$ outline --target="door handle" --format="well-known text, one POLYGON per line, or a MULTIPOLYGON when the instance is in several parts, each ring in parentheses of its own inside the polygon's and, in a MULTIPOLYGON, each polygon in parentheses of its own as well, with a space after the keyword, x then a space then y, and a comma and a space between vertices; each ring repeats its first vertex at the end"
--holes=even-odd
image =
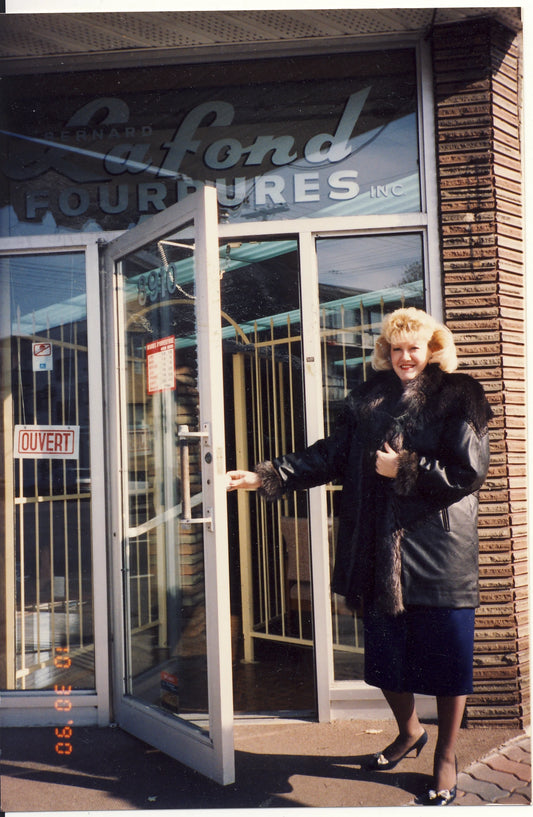
MULTIPOLYGON (((182 522, 186 524, 191 524, 208 523, 211 530, 214 530, 214 526, 211 509, 206 509, 209 515, 205 517, 198 517, 192 518, 191 503, 190 470, 189 443, 191 438, 199 440, 204 439, 207 443, 209 439, 209 429, 208 424, 203 424, 203 431, 191 432, 188 425, 178 425, 178 437, 180 445, 180 463, 181 479, 182 501, 182 522)), ((208 455, 206 455, 206 461, 209 462, 208 455)))

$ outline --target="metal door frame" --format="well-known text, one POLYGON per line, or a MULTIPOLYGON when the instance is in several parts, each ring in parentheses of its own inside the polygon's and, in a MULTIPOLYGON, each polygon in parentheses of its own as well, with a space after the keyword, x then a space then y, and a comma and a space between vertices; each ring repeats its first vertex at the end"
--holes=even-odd
MULTIPOLYGON (((102 238, 100 233, 69 234, 8 238, 1 241, 0 254, 6 256, 82 252, 85 256, 88 346, 90 445, 92 484, 91 510, 93 575, 93 612, 95 655, 95 691, 71 691, 69 700, 72 705, 69 716, 73 721, 73 727, 84 725, 107 726, 110 717, 108 631, 105 485, 103 479, 95 479, 96 468, 104 459, 104 428, 100 292, 98 270, 98 245, 102 238)), ((0 726, 12 726, 63 725, 65 717, 64 713, 54 708, 56 693, 48 690, 22 691, 2 691, 2 706, 0 712, 0 726)))
POLYGON ((105 282, 108 420, 108 480, 111 516, 108 536, 111 543, 111 568, 114 714, 120 726, 223 785, 234 780, 233 711, 226 501, 224 435, 224 417, 220 411, 222 388, 220 304, 216 189, 206 186, 183 201, 157 214, 108 244, 104 251, 105 282), (121 396, 124 392, 125 376, 121 363, 120 346, 123 334, 121 311, 118 307, 120 282, 114 271, 116 262, 122 257, 191 220, 195 222, 196 266, 196 296, 202 307, 197 326, 199 340, 198 351, 199 387, 202 391, 200 424, 209 423, 213 448, 213 479, 203 482, 204 504, 214 510, 215 530, 204 524, 207 636, 209 716, 209 737, 188 727, 178 720, 125 695, 125 672, 122 577, 122 542, 126 534, 122 498, 127 488, 127 470, 124 465, 125 429, 121 417, 121 396))

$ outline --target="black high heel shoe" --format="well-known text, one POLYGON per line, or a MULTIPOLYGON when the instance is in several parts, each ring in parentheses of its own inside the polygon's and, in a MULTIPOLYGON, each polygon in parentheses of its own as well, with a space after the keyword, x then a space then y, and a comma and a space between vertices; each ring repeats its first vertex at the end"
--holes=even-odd
POLYGON ((408 755, 412 752, 416 752, 416 756, 417 758, 429 739, 426 731, 424 731, 417 741, 398 758, 395 760, 390 760, 385 757, 384 753, 377 753, 372 757, 367 766, 367 770, 376 771, 390 770, 394 768, 408 755))
MULTIPOLYGON (((430 789, 418 804, 426 806, 446 806, 451 804, 456 799, 457 791, 457 783, 452 789, 444 789, 440 790, 430 789)), ((458 772, 457 759, 455 759, 456 779, 458 772)))

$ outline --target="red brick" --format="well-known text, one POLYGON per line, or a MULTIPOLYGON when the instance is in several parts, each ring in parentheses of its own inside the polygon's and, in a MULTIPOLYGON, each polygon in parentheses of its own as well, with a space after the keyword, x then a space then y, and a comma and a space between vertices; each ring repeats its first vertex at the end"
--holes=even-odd
POLYGON ((480 806, 484 805, 484 801, 477 795, 470 793, 468 793, 455 801, 455 805, 462 806, 480 806))
POLYGON ((531 764, 531 752, 521 745, 517 744, 511 745, 503 748, 502 752, 509 760, 517 762, 531 764))
POLYGON ((515 775, 493 769, 485 763, 479 763, 470 769, 469 774, 477 780, 493 783, 506 792, 513 792, 523 786, 523 781, 519 780, 515 775))
POLYGON ((508 797, 498 802, 502 805, 531 805, 531 794, 530 790, 527 794, 523 793, 516 792, 512 794, 508 797))
POLYGON ((507 792, 499 786, 487 781, 474 778, 469 774, 461 774, 458 780, 458 787, 467 794, 476 794, 485 803, 495 803, 500 797, 505 796, 507 792))
POLYGON ((530 782, 531 780, 531 767, 527 764, 522 763, 511 760, 502 754, 492 755, 485 760, 486 764, 491 768, 497 771, 505 772, 514 776, 523 781, 530 782))

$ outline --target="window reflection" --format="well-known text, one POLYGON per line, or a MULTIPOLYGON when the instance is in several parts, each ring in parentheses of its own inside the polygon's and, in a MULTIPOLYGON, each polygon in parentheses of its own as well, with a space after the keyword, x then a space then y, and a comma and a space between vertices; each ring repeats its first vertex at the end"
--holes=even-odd
POLYGON ((417 212, 421 210, 418 139, 416 61, 414 49, 395 50, 292 58, 242 61, 180 67, 179 83, 171 68, 118 69, 106 72, 105 94, 100 73, 78 72, 62 84, 61 74, 42 75, 26 86, 10 76, 3 80, 6 117, 3 155, 0 159, 0 175, 4 176, 5 197, 0 199, 0 231, 5 234, 125 229, 181 200, 208 181, 217 186, 221 222, 273 221, 283 219, 417 212), (57 86, 63 84, 73 92, 57 97, 57 86))
MULTIPOLYGON (((371 373, 371 357, 375 341, 380 332, 384 315, 401 306, 424 308, 424 293, 422 239, 419 233, 317 239, 321 324, 324 417, 326 433, 330 433, 347 394, 371 373)), ((332 600, 332 612, 335 680, 359 679, 363 678, 363 648, 362 623, 358 615, 345 608, 342 598, 335 596, 332 600)), ((330 537, 330 563, 333 564, 340 485, 328 485, 327 498, 330 537)))
POLYGON ((91 533, 91 484, 89 446, 88 360, 84 253, 57 253, 45 255, 23 255, 0 259, 1 289, 9 308, 3 310, 2 339, 10 338, 9 345, 4 345, 4 363, 10 354, 11 382, 4 385, 4 399, 12 404, 12 415, 3 428, 4 439, 17 439, 16 426, 25 427, 36 445, 29 451, 14 449, 14 458, 6 463, 6 518, 13 521, 5 527, 6 557, 1 566, 3 586, 13 589, 0 603, 5 604, 5 614, 0 617, 0 641, 5 658, 0 685, 4 689, 49 689, 59 682, 78 690, 94 688, 94 655, 91 533), (48 428, 69 429, 78 436, 79 448, 74 457, 63 457, 60 444, 52 453, 42 448, 48 428), (14 647, 9 634, 15 632, 14 647))

